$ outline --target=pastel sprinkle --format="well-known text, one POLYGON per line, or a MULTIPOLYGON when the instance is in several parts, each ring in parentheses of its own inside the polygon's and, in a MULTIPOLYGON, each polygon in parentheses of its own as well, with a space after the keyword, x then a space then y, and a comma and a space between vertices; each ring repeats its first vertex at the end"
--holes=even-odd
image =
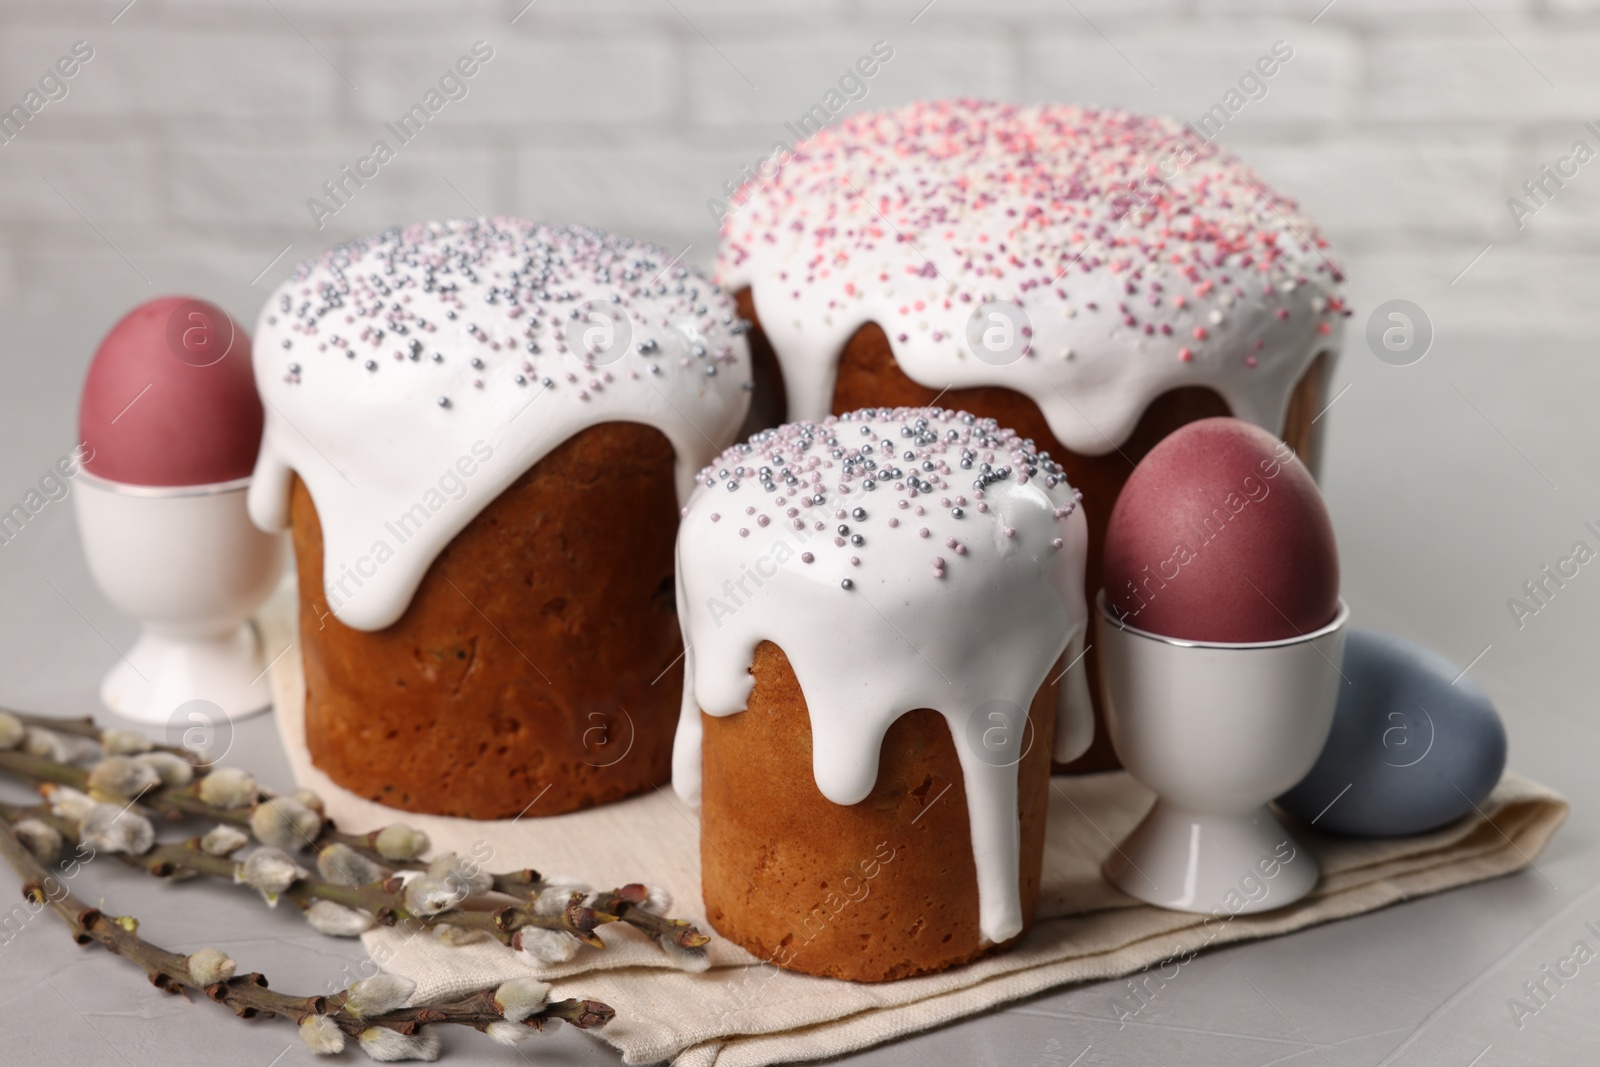
MULTIPOLYGON (((799 422, 764 431, 724 452, 696 476, 696 497, 691 500, 689 522, 694 522, 693 500, 709 492, 730 493, 759 528, 772 523, 765 508, 793 498, 807 510, 792 506, 784 511, 795 529, 828 534, 821 542, 811 542, 799 558, 806 565, 838 549, 837 564, 858 567, 870 564, 869 551, 894 550, 886 536, 874 539, 873 532, 899 528, 903 509, 926 515, 926 508, 910 502, 914 496, 931 497, 941 505, 916 532, 923 539, 937 538, 959 558, 970 551, 952 533, 975 522, 965 508, 980 516, 993 514, 983 497, 997 485, 1024 486, 1036 479, 1047 494, 1054 515, 1072 514, 1080 497, 1067 482, 1064 470, 1047 454, 992 420, 940 408, 883 408, 827 417, 821 423, 799 422), (889 494, 882 512, 868 501, 845 505, 841 500, 866 491, 870 484, 889 494), (825 476, 836 489, 836 502, 825 510, 825 495, 814 491, 825 476)), ((946 557, 934 557, 939 571, 947 567, 946 557)), ((739 527, 740 538, 748 538, 750 527, 739 527)), ((702 512, 716 522, 721 512, 702 512)))

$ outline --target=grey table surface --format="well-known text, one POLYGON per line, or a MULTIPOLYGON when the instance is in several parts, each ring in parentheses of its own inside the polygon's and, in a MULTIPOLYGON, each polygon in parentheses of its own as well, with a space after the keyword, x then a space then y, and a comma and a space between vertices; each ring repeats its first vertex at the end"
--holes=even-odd
MULTIPOLYGON (((1582 522, 1600 518, 1600 424, 1587 415, 1600 394, 1600 368, 1583 339, 1554 337, 1503 343, 1454 334, 1442 324, 1430 354, 1409 368, 1380 364, 1353 331, 1338 373, 1323 480, 1343 550, 1344 588, 1356 624, 1391 629, 1423 640, 1471 668, 1508 720, 1512 766, 1566 793, 1574 813, 1535 867, 1512 876, 1264 942, 1209 952, 1194 960, 1135 1017, 1118 1020, 1119 982, 1070 987, 846 1059, 860 1065, 991 1064, 1089 1067, 1094 1064, 1425 1064, 1452 1067, 1591 1062, 1600 1046, 1600 962, 1584 967, 1536 1014, 1515 1022, 1507 1002, 1582 940, 1600 949, 1584 922, 1600 920, 1600 847, 1595 816, 1600 725, 1590 711, 1600 619, 1600 579, 1583 572, 1519 630, 1505 601, 1585 534, 1582 522)), ((0 948, 0 1064, 89 1065, 288 1064, 311 1059, 288 1025, 238 1022, 221 1007, 158 994, 131 965, 96 949, 76 949, 52 919, 38 918, 0 948)), ((0 549, 0 705, 55 715, 98 714, 96 683, 136 634, 95 588, 80 554, 71 501, 58 501, 0 549)), ((323 990, 360 957, 360 945, 315 936, 291 910, 272 912, 213 886, 167 886, 113 865, 94 865, 78 892, 140 917, 151 939, 181 949, 217 944, 286 990, 323 990)), ((70 315, 0 311, 6 372, 0 392, 0 505, 8 509, 72 443, 77 389, 93 346, 120 309, 100 306, 70 315)), ((512 1050, 465 1032, 445 1035, 446 1053, 457 1063, 616 1064, 614 1052, 570 1028, 512 1050)), ((288 768, 269 716, 240 723, 230 759, 272 783, 288 784, 288 768)), ((0 869, 0 900, 16 901, 17 878, 0 869)))

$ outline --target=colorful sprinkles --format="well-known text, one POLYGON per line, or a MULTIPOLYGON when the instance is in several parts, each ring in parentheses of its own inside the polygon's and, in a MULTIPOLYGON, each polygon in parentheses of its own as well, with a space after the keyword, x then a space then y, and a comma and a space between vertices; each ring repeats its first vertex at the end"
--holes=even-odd
MULTIPOLYGON (((731 286, 771 276, 770 295, 788 297, 794 308, 847 317, 864 306, 900 346, 915 339, 958 353, 966 343, 948 314, 1002 299, 1024 308, 1038 326, 1043 316, 1085 317, 1074 336, 1116 336, 1198 373, 1203 358, 1249 371, 1259 362, 1237 351, 1241 337, 1267 333, 1271 323, 1315 316, 1319 334, 1333 331, 1329 321, 1349 314, 1342 300, 1330 295, 1343 279, 1314 223, 1290 200, 1270 190, 1240 160, 1176 122, 1115 109, 1016 105, 970 100, 942 100, 852 116, 796 145, 796 152, 775 175, 747 183, 734 199, 739 208, 725 220, 718 277, 731 286), (1248 315, 1248 330, 1217 335, 1216 327, 1238 314, 1248 315)), ((1025 356, 1071 365, 1080 352, 1076 343, 1028 349, 1025 356)), ((774 306, 762 318, 785 314, 774 306)))
MULTIPOLYGON (((924 516, 934 509, 957 530, 989 512, 985 493, 998 482, 1037 483, 1053 495, 1055 521, 1071 517, 1082 495, 1070 486, 1058 462, 994 420, 940 408, 881 408, 830 416, 820 423, 798 422, 763 431, 727 450, 697 475, 697 498, 733 493, 740 503, 754 495, 756 502, 743 507, 759 526, 788 524, 813 540, 812 549, 799 553, 800 564, 870 569, 873 549, 899 554, 911 547, 907 537, 931 537, 927 525, 900 534, 896 510, 924 516)), ((956 558, 967 556, 970 538, 993 539, 990 519, 983 527, 945 537, 942 543, 956 558)), ((955 563, 944 556, 931 556, 933 578, 945 578, 955 563)), ((1022 540, 1016 528, 1005 526, 1005 539, 1022 540)), ((841 578, 841 589, 854 589, 854 578, 841 578)), ((1064 540, 1054 537, 1049 547, 1060 550, 1064 540)), ((711 511, 705 518, 716 524, 720 514, 711 511)), ((688 522, 695 522, 691 500, 688 522)))
POLYGON ((740 363, 729 338, 745 331, 732 300, 699 274, 656 246, 586 226, 555 226, 514 218, 499 217, 412 224, 339 245, 296 267, 263 324, 287 335, 282 341, 286 383, 297 384, 321 370, 318 358, 352 360, 375 380, 386 374, 432 375, 437 408, 452 409, 451 385, 556 391, 571 388, 582 402, 603 391, 621 375, 691 374, 711 377, 740 363), (570 325, 591 301, 626 313, 630 336, 628 352, 571 347, 570 325), (442 345, 439 339, 443 325, 459 341, 442 345))

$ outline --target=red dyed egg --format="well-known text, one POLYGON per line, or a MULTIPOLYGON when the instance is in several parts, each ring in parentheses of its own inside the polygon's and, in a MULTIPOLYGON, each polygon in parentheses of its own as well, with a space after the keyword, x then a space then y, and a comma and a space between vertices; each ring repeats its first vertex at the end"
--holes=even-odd
POLYGON ((154 486, 182 486, 226 482, 251 475, 262 437, 263 409, 253 378, 250 337, 228 314, 209 302, 176 295, 145 302, 122 318, 104 338, 90 366, 80 403, 79 430, 89 472, 113 482, 154 486))
POLYGON ((1332 621, 1338 611, 1339 567, 1332 522, 1313 478, 1288 446, 1263 429, 1233 418, 1211 418, 1187 424, 1161 441, 1144 458, 1122 490, 1109 521, 1103 565, 1104 588, 1111 612, 1138 629, 1170 637, 1217 642, 1277 641, 1317 630, 1332 621))

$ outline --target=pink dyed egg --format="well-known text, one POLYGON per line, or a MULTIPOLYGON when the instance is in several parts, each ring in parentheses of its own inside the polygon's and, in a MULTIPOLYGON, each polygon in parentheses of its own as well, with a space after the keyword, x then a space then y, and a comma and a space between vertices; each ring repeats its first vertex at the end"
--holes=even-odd
POLYGON ((1338 610, 1339 566, 1332 523, 1313 478, 1287 445, 1257 426, 1229 417, 1190 422, 1164 439, 1146 455, 1121 492, 1109 521, 1103 567, 1104 588, 1111 611, 1138 629, 1171 637, 1214 642, 1277 641, 1313 631, 1331 622, 1338 610))
POLYGON ((154 486, 181 486, 227 482, 251 474, 262 437, 263 409, 253 378, 249 335, 231 317, 211 303, 179 295, 147 301, 124 316, 104 338, 89 368, 80 404, 79 434, 86 447, 85 467, 93 474, 115 482, 154 486))

